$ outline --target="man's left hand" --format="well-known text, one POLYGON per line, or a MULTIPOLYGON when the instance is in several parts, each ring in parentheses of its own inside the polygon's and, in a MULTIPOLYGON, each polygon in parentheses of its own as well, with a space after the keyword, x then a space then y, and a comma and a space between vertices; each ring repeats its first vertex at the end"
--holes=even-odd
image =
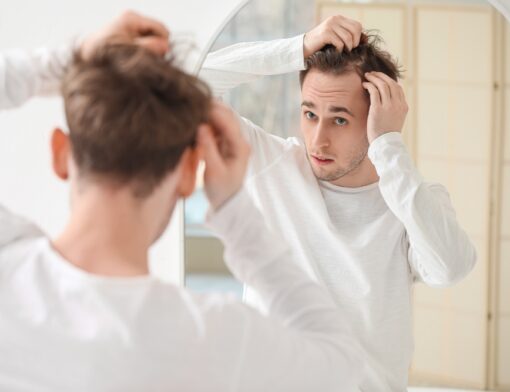
POLYGON ((386 133, 393 132, 401 132, 408 112, 408 107, 403 88, 394 80, 385 74, 380 72, 372 72, 365 75, 368 81, 363 83, 363 87, 369 92, 370 98, 370 107, 367 124, 367 134, 370 144, 378 137, 386 133))

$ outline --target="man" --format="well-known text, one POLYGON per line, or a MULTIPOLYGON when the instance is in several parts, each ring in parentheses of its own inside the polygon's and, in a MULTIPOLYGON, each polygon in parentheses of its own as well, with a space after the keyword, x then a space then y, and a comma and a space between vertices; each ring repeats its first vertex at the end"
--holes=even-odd
POLYGON ((1 107, 15 107, 41 91, 49 92, 59 85, 61 78, 69 135, 56 128, 52 137, 53 168, 57 176, 70 182, 71 212, 67 226, 57 238, 50 239, 30 222, 0 207, 0 390, 17 391, 213 391, 355 391, 362 364, 360 351, 349 337, 348 326, 325 290, 315 283, 289 259, 290 253, 285 242, 265 226, 264 219, 241 188, 249 154, 235 116, 223 105, 211 104, 209 91, 201 82, 177 69, 161 57, 168 49, 168 31, 160 23, 128 12, 104 30, 86 40, 71 61, 48 51, 0 55, 1 107), (208 222, 225 243, 227 263, 235 276, 257 289, 269 311, 269 318, 230 298, 217 295, 198 295, 148 276, 148 251, 167 225, 177 200, 193 192, 197 165, 202 156, 206 162, 205 187, 212 208, 208 222))
MULTIPOLYGON (((366 354, 366 370, 360 386, 363 391, 405 391, 413 349, 411 317, 411 290, 414 280, 433 286, 447 286, 459 281, 473 268, 476 259, 474 247, 458 223, 446 189, 442 185, 425 183, 413 164, 400 135, 408 108, 402 88, 398 85, 399 69, 389 54, 378 47, 377 38, 362 34, 362 27, 358 22, 335 15, 305 35, 281 40, 238 44, 208 55, 201 74, 211 85, 216 95, 263 75, 299 71, 302 89, 301 138, 284 139, 272 135, 244 119, 244 132, 252 147, 253 154, 247 187, 273 228, 284 235, 291 244, 295 260, 317 281, 327 287, 339 308, 353 326, 355 338, 362 344, 366 354)), ((247 290, 246 297, 248 302, 260 307, 254 290, 247 290)))

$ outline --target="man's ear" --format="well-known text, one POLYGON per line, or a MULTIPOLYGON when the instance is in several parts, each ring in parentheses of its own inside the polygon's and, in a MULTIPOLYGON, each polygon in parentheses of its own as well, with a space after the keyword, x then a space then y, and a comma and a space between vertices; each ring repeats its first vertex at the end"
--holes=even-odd
POLYGON ((52 161, 53 170, 58 177, 63 180, 67 180, 69 176, 69 168, 70 146, 69 136, 63 132, 60 128, 54 128, 51 139, 52 161))
POLYGON ((193 148, 189 147, 183 154, 180 161, 181 171, 181 175, 179 183, 177 190, 180 197, 185 198, 191 195, 195 188, 197 171, 198 167, 201 157, 201 151, 199 147, 195 147, 193 148))

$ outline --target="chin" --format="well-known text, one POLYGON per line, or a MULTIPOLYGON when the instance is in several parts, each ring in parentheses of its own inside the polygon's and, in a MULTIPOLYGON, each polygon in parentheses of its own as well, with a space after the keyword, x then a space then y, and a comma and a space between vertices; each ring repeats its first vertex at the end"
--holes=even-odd
POLYGON ((333 179, 337 179, 331 177, 335 177, 333 171, 325 171, 318 168, 312 167, 312 170, 316 178, 322 181, 330 181, 333 179))
POLYGON ((339 168, 335 168, 327 171, 318 169, 319 168, 311 168, 314 170, 312 170, 316 178, 322 181, 325 181, 330 182, 338 180, 344 177, 349 174, 349 171, 344 169, 339 168))

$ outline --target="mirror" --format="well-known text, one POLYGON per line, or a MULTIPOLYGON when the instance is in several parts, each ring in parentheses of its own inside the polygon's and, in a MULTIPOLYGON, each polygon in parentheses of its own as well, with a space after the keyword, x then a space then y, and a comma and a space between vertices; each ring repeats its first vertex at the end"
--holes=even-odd
MULTIPOLYGON (((208 205, 201 186, 185 203, 185 278, 186 286, 194 290, 201 291, 217 290, 230 292, 240 297, 242 296, 242 286, 231 277, 222 259, 223 247, 218 239, 213 237, 204 225, 208 205)), ((278 1, 270 9, 261 1, 252 1, 243 7, 225 27, 211 48, 212 52, 224 47, 240 42, 267 40, 296 35, 312 27, 314 22, 314 3, 306 1, 278 1)), ((298 125, 299 115, 291 115, 299 112, 299 86, 296 82, 296 75, 284 74, 262 79, 228 92, 224 99, 245 117, 268 129, 280 130, 279 137, 292 136, 286 132, 299 129, 298 125), (255 101, 262 104, 253 105, 255 101), (280 97, 287 97, 283 101, 280 97)))
MULTIPOLYGON (((410 107, 403 133, 405 144, 419 171, 427 181, 443 184, 448 190, 460 224, 474 244, 478 255, 477 265, 466 278, 451 288, 434 288, 418 283, 412 292, 413 314, 412 319, 415 347, 409 379, 412 385, 504 390, 510 389, 510 217, 510 27, 503 17, 484 1, 471 0, 427 1, 336 1, 276 0, 268 8, 265 0, 253 0, 234 17, 217 39, 212 52, 239 42, 262 41, 290 37, 306 32, 330 15, 340 14, 361 21, 366 29, 378 29, 385 42, 382 46, 399 60, 406 72, 402 83, 410 107)), ((297 72, 264 77, 229 91, 224 98, 236 111, 256 124, 282 138, 300 137, 301 96, 297 72)), ((243 288, 229 274, 222 261, 222 246, 203 226, 207 205, 200 189, 187 201, 185 219, 185 257, 186 285, 196 291, 221 290, 242 296, 243 288)))

